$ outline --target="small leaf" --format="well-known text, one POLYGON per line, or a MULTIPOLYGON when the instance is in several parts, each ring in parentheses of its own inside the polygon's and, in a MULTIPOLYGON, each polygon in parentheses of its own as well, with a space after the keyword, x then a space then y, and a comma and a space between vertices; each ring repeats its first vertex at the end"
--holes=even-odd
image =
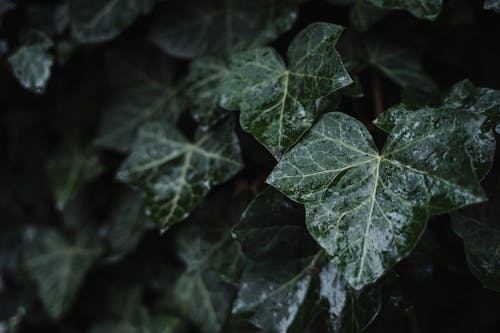
POLYGON ((114 38, 126 28, 132 24, 138 16, 149 13, 156 0, 70 0, 71 33, 74 39, 81 43, 99 43, 108 41, 114 38))
POLYGON ((493 10, 498 13, 500 13, 500 0, 485 0, 484 3, 483 8, 486 10, 493 10))
POLYGON ((76 143, 70 143, 63 146, 49 162, 47 168, 48 175, 52 185, 56 202, 59 209, 64 208, 65 204, 76 196, 87 183, 102 173, 103 169, 98 156, 97 152, 88 147, 86 148, 79 147, 76 143))
POLYGON ((22 86, 27 89, 37 93, 43 93, 45 89, 51 74, 53 62, 53 56, 47 51, 52 47, 53 43, 49 36, 44 33, 39 31, 31 30, 22 37, 21 46, 12 54, 8 58, 14 74, 22 86))
POLYGON ((221 106, 227 109, 237 109, 241 111, 240 122, 244 130, 248 131, 277 158, 299 139, 302 134, 312 125, 316 117, 316 104, 322 98, 352 83, 351 79, 342 64, 340 56, 334 47, 343 29, 339 26, 326 23, 314 23, 303 30, 295 37, 287 52, 289 63, 288 69, 278 53, 270 48, 260 48, 238 54, 231 59, 231 72, 229 78, 223 82, 221 106))
POLYGON ((409 48, 396 45, 386 42, 379 38, 373 37, 365 40, 364 45, 368 64, 380 72, 389 79, 400 86, 406 89, 412 89, 429 94, 437 94, 438 88, 434 81, 424 70, 414 53, 409 48))
POLYGON ((184 219, 201 202, 212 186, 225 182, 234 175, 242 168, 242 164, 238 141, 233 129, 234 122, 227 121, 207 133, 198 131, 195 143, 191 143, 173 128, 156 122, 145 124, 139 132, 133 151, 121 167, 117 176, 120 180, 142 189, 146 195, 146 205, 156 223, 161 226, 165 227, 184 219))
POLYGON ((102 252, 102 248, 93 236, 83 230, 78 233, 76 239, 72 242, 56 231, 49 229, 44 229, 37 232, 31 242, 26 245, 23 254, 23 264, 30 278, 36 283, 40 297, 48 313, 55 318, 60 318, 70 307, 87 272, 102 252))
POLYGON ((378 279, 388 269, 407 256, 415 246, 423 231, 429 214, 442 213, 471 204, 484 201, 485 197, 477 180, 469 157, 462 144, 477 133, 485 118, 469 113, 462 113, 458 116, 432 110, 423 110, 410 114, 392 130, 380 155, 366 128, 358 121, 342 113, 325 114, 321 119, 290 152, 285 155, 272 172, 267 181, 292 199, 304 204, 306 209, 306 223, 310 233, 332 258, 333 262, 344 275, 351 285, 358 289, 378 279))
POLYGON ((164 123, 175 124, 184 108, 179 92, 180 88, 175 86, 173 81, 174 69, 173 63, 158 50, 142 45, 138 45, 139 52, 125 48, 119 48, 109 55, 110 76, 115 92, 106 106, 101 124, 99 136, 96 141, 99 146, 122 151, 128 151, 135 140, 138 128, 147 122, 153 120, 157 120, 164 123), (127 57, 121 56, 126 53, 127 57))
POLYGON ((413 15, 418 18, 430 20, 435 20, 439 14, 442 6, 443 0, 367 0, 371 3, 382 8, 391 9, 401 9, 409 11, 413 15))
POLYGON ((191 103, 191 113, 197 122, 204 128, 208 128, 216 123, 229 113, 219 106, 221 91, 221 84, 226 78, 229 73, 229 70, 224 62, 216 58, 202 58, 194 60, 191 64, 186 85, 187 85, 186 98, 191 103))
POLYGON ((272 41, 285 31, 291 28, 297 16, 297 0, 255 0, 251 1, 229 0, 207 0, 203 1, 189 0, 173 1, 165 7, 154 24, 150 37, 153 43, 172 56, 183 58, 194 58, 204 55, 218 55, 227 56, 235 52, 266 44, 272 41))

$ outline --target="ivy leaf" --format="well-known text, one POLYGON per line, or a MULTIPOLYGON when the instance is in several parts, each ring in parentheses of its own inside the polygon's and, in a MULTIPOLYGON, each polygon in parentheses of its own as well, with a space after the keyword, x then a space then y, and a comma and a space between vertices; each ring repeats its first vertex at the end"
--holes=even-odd
POLYGON ((191 63, 189 73, 186 79, 187 83, 186 99, 191 102, 191 113, 197 122, 204 128, 208 128, 216 123, 229 113, 219 106, 221 91, 221 84, 229 74, 229 70, 225 62, 216 58, 206 57, 195 60, 191 63))
POLYGON ((389 79, 400 86, 406 89, 412 89, 429 94, 434 94, 438 91, 438 87, 434 81, 425 71, 415 55, 409 48, 396 45, 385 41, 377 37, 372 37, 364 40, 364 46, 368 64, 380 72, 389 79))
POLYGON ((135 140, 138 129, 148 121, 155 120, 172 124, 176 123, 184 107, 182 100, 179 93, 180 87, 176 87, 173 80, 174 74, 174 64, 158 50, 152 48, 148 48, 144 45, 139 45, 140 52, 127 52, 127 48, 123 49, 119 48, 109 56, 111 70, 110 71, 111 81, 115 89, 114 94, 105 108, 97 144, 103 147, 123 151, 128 151, 135 140), (127 57, 119 56, 126 53, 127 57))
POLYGON ((132 152, 119 170, 117 177, 122 181, 137 187, 144 191, 146 195, 146 205, 154 221, 162 227, 166 227, 187 217, 192 210, 201 202, 212 186, 225 182, 239 171, 242 167, 242 163, 238 141, 233 129, 234 121, 227 121, 207 132, 198 131, 195 142, 191 143, 172 127, 156 122, 145 124, 140 130, 132 152))
POLYGON ((12 54, 8 58, 14 74, 16 78, 23 87, 31 91, 38 93, 43 93, 50 77, 53 63, 53 56, 47 51, 52 47, 53 43, 49 36, 40 31, 31 30, 21 37, 21 46, 12 54))
POLYGON ((240 223, 235 230, 246 253, 252 254, 256 261, 250 261, 244 271, 239 292, 233 308, 233 314, 247 316, 252 323, 266 332, 303 332, 315 315, 325 315, 330 326, 331 332, 358 332, 372 320, 380 307, 380 297, 378 288, 369 288, 359 293, 351 289, 343 277, 314 245, 303 224, 304 216, 302 209, 275 190, 268 188, 250 204, 243 215, 240 223), (255 242, 255 249, 250 247, 250 242, 255 242), (292 243, 285 243, 289 235, 292 243), (258 245, 263 247, 257 250, 258 245))
POLYGON ((390 12, 381 8, 372 5, 368 3, 364 0, 357 0, 351 9, 349 17, 352 25, 357 31, 364 32, 368 31, 372 26, 384 18, 389 15, 390 12))
POLYGON ((237 109, 241 111, 240 122, 244 130, 249 132, 277 158, 300 138, 303 133, 311 126, 316 117, 316 105, 320 99, 352 83, 352 81, 342 63, 340 56, 334 47, 343 29, 339 26, 327 23, 314 23, 303 30, 296 36, 288 49, 287 55, 289 62, 288 68, 278 53, 270 48, 259 48, 238 54, 231 59, 231 72, 228 79, 223 82, 221 106, 227 109, 237 109))
MULTIPOLYGON (((481 129, 466 144, 466 148, 472 157, 476 172, 479 178, 484 178, 491 168, 493 162, 496 146, 495 138, 492 129, 495 126, 500 122, 500 91, 487 88, 476 87, 468 80, 464 80, 455 84, 444 98, 441 105, 435 110, 449 113, 458 114, 462 112, 470 112, 483 115, 487 118, 481 129)), ((373 122, 380 128, 389 133, 397 122, 406 117, 407 113, 420 109, 417 107, 412 107, 404 104, 400 104, 385 111, 373 122)))
POLYGON ((484 3, 483 8, 486 10, 493 10, 498 13, 500 13, 500 1, 498 0, 485 0, 484 3))
POLYGON ((401 9, 409 11, 413 15, 418 18, 430 20, 435 20, 441 11, 443 0, 367 0, 371 3, 382 8, 391 9, 401 9))
POLYGON ((81 43, 99 43, 108 41, 114 38, 118 35, 126 28, 132 24, 138 16, 149 13, 156 0, 71 0, 69 9, 71 20, 71 33, 74 39, 81 43))
POLYGON ((57 231, 50 229, 42 229, 37 232, 32 240, 25 246, 22 262, 30 278, 36 283, 40 297, 48 313, 55 318, 60 318, 70 307, 87 272, 102 252, 102 248, 93 235, 83 230, 78 233, 74 241, 68 239, 57 231))
POLYGON ((64 145, 49 162, 47 168, 48 176, 51 181, 57 205, 59 209, 63 208, 67 202, 73 199, 87 183, 102 173, 103 169, 98 156, 97 152, 88 147, 84 148, 78 147, 76 143, 72 143, 64 145))
POLYGON ((238 241, 240 242, 245 255, 253 259, 258 260, 275 257, 284 258, 294 258, 298 256, 298 252, 313 255, 317 250, 313 240, 307 236, 307 232, 304 226, 305 215, 303 207, 286 198, 283 194, 269 186, 255 198, 248 206, 242 214, 240 223, 234 228, 234 232, 237 236, 238 241))
POLYGON ((500 225, 498 222, 498 209, 500 202, 500 197, 498 187, 500 183, 498 168, 488 176, 484 182, 488 196, 489 201, 480 205, 476 205, 459 210, 451 215, 453 224, 454 231, 463 239, 466 257, 469 267, 472 272, 481 282, 486 287, 500 292, 500 225))
POLYGON ((223 55, 227 56, 233 53, 264 44, 272 41, 285 31, 291 28, 297 17, 297 6, 298 0, 258 0, 250 1, 228 0, 209 0, 201 2, 194 0, 185 0, 181 2, 174 1, 164 8, 162 13, 154 24, 150 37, 153 43, 162 49, 166 53, 179 58, 194 58, 204 55, 223 55))
POLYGON ((407 256, 415 246, 423 231, 429 215, 441 213, 486 200, 476 177, 469 156, 463 147, 464 142, 477 133, 485 118, 469 113, 456 115, 430 110, 422 110, 410 114, 392 130, 380 155, 366 128, 358 121, 342 113, 331 113, 324 115, 321 119, 290 152, 286 153, 266 181, 292 199, 305 205, 307 227, 312 236, 323 247, 352 286, 357 289, 378 279, 388 269, 407 256))

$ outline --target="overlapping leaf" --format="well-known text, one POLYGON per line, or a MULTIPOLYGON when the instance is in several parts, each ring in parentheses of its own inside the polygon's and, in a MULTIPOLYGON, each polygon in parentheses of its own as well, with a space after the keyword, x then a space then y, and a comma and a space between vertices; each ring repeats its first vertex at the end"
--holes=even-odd
POLYGON ((118 178, 143 190, 146 195, 146 204, 154 222, 164 227, 186 218, 193 209, 201 202, 212 186, 226 181, 238 172, 242 166, 238 140, 233 130, 234 121, 227 121, 209 132, 198 131, 195 142, 191 143, 186 139, 173 127, 157 122, 145 124, 140 130, 132 152, 122 166, 118 174, 118 178))
POLYGON ((334 48, 343 28, 337 25, 325 23, 314 23, 303 30, 295 37, 287 52, 289 63, 287 67, 280 55, 272 48, 260 48, 238 54, 231 59, 231 73, 222 88, 221 106, 228 109, 237 109, 241 110, 240 121, 243 128, 250 133, 270 151, 277 158, 299 139, 302 134, 311 126, 316 117, 316 105, 320 99, 352 83, 351 79, 343 66, 340 56, 334 48))
POLYGON ((193 58, 203 55, 231 55, 232 53, 268 43, 292 26, 297 16, 297 4, 300 0, 258 0, 250 1, 228 0, 208 0, 204 1, 189 0, 185 1, 174 1, 166 6, 153 27, 151 34, 151 40, 168 54, 182 58, 193 58))
POLYGON ((87 272, 102 252, 102 248, 93 235, 83 230, 78 233, 75 240, 71 241, 57 231, 49 229, 42 229, 37 232, 31 242, 25 246, 23 254, 23 264, 31 279, 36 283, 40 297, 48 313, 55 318, 61 317, 70 307, 87 272))
POLYGON ((371 3, 382 8, 393 9, 402 9, 406 10, 416 17, 429 20, 435 20, 439 14, 442 6, 443 0, 367 0, 371 3))
POLYGON ((485 197, 476 177, 470 158, 463 145, 480 130, 484 118, 471 113, 463 113, 458 116, 432 110, 422 110, 410 114, 392 130, 380 154, 366 128, 358 121, 344 114, 332 113, 324 115, 321 119, 292 150, 285 155, 270 175, 267 181, 292 199, 304 204, 306 208, 306 222, 309 232, 331 257, 335 264, 353 287, 360 288, 378 279, 384 272, 411 252, 423 231, 429 215, 446 212, 467 205, 484 201, 485 197))
MULTIPOLYGON (((462 112, 470 112, 485 116, 486 120, 480 131, 477 132, 466 145, 468 151, 471 154, 477 175, 481 178, 485 177, 491 167, 495 153, 496 145, 495 138, 492 130, 500 121, 500 91, 487 88, 476 87, 468 80, 463 80, 454 85, 443 99, 442 104, 433 110, 459 115, 462 112)), ((417 107, 412 107, 404 104, 400 104, 385 111, 375 120, 375 124, 386 132, 390 132, 397 122, 405 118, 408 113, 420 109, 417 107)), ((425 107, 427 110, 432 108, 425 107)))
POLYGON ((146 14, 151 10, 156 0, 70 0, 71 33, 74 39, 81 43, 98 43, 110 40, 117 36, 123 30, 132 24, 139 15, 146 14))
POLYGON ((53 56, 47 51, 52 47, 53 43, 49 36, 39 31, 31 30, 23 36, 21 41, 21 45, 14 53, 10 55, 8 59, 14 74, 17 79, 22 86, 27 89, 37 93, 43 93, 51 75, 53 60, 53 56))
POLYGON ((109 56, 110 66, 110 76, 115 92, 105 109, 97 142, 100 146, 125 151, 129 150, 135 139, 138 128, 145 123, 152 120, 157 120, 163 123, 175 124, 183 108, 183 104, 179 93, 180 87, 174 85, 173 79, 174 73, 173 63, 158 50, 149 48, 145 45, 138 45, 134 51, 128 48, 114 50, 116 51, 109 56), (126 58, 123 54, 127 54, 126 58))
POLYGON ((233 308, 233 313, 248 317, 252 323, 266 332, 303 332, 316 315, 326 322, 332 332, 358 332, 373 319, 380 307, 380 297, 378 288, 369 288, 360 292, 353 290, 342 276, 315 246, 304 225, 304 215, 296 204, 292 203, 277 191, 269 188, 257 197, 248 207, 235 231, 247 255, 251 255, 257 261, 248 263, 243 274, 239 292, 233 308), (286 242, 289 235, 292 244, 286 242))

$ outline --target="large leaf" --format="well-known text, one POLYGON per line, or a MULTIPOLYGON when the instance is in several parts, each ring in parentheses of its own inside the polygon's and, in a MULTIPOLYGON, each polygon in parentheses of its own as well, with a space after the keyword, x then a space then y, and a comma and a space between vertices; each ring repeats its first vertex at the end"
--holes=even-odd
POLYGON ((187 83, 186 96, 191 105, 191 113, 197 122, 202 126, 206 128, 214 124, 229 113, 219 106, 221 93, 221 85, 223 81, 229 74, 229 70, 225 62, 216 58, 207 57, 194 60, 191 64, 189 73, 187 79, 187 83))
POLYGON ((235 52, 267 43, 273 40, 280 34, 291 27, 297 16, 297 6, 298 0, 257 0, 251 1, 229 0, 207 0, 203 1, 189 0, 173 1, 163 9, 153 27, 150 38, 153 42, 167 53, 180 58, 193 58, 203 55, 223 55, 227 56, 235 52))
POLYGON ((156 0, 70 0, 71 32, 74 39, 81 43, 98 43, 110 40, 117 36, 123 30, 133 23, 139 15, 148 13, 152 8, 156 0))
POLYGON ((39 31, 31 30, 22 37, 21 45, 14 53, 10 55, 8 59, 14 74, 22 86, 27 89, 37 93, 43 93, 45 89, 51 74, 53 62, 53 56, 47 51, 52 47, 53 43, 49 36, 39 31))
POLYGON ((173 63, 158 50, 140 44, 136 47, 141 51, 137 52, 128 48, 118 49, 109 55, 110 78, 115 92, 105 108, 99 135, 97 142, 100 146, 125 151, 129 150, 136 137, 137 129, 145 123, 152 120, 173 124, 177 122, 179 116, 184 107, 179 95, 180 87, 176 87, 173 82, 174 72, 173 63))
POLYGON ((31 279, 36 283, 40 297, 48 313, 55 318, 61 317, 70 307, 88 270, 100 255, 102 251, 101 246, 93 235, 82 229, 77 235, 74 241, 68 239, 57 231, 50 229, 42 229, 37 232, 32 240, 25 247, 23 255, 23 264, 31 279))
POLYGON ((221 106, 228 109, 237 109, 241 110, 240 121, 243 128, 250 133, 268 149, 274 156, 279 158, 283 152, 293 145, 312 124, 316 117, 316 105, 320 99, 352 83, 351 79, 343 66, 340 56, 334 47, 343 29, 337 25, 325 23, 314 23, 303 30, 296 36, 288 49, 287 55, 289 62, 287 67, 278 52, 270 48, 260 48, 238 54, 231 59, 231 72, 229 78, 223 82, 221 106))
POLYGON ((435 20, 439 14, 442 6, 443 0, 367 0, 371 3, 382 8, 393 9, 403 9, 409 11, 413 15, 419 18, 430 20, 435 20))
POLYGON ((243 274, 239 293, 233 309, 233 313, 248 316, 252 323, 266 332, 304 332, 305 327, 311 322, 314 316, 320 315, 321 319, 328 322, 332 332, 358 332, 371 321, 380 307, 380 296, 376 287, 365 290, 359 293, 349 287, 348 283, 319 250, 312 243, 303 222, 304 216, 303 211, 277 191, 269 187, 249 205, 235 231, 244 248, 257 261, 248 263, 243 274))
POLYGON ((500 0, 485 0, 483 7, 485 9, 493 10, 497 12, 498 13, 500 13, 500 0))
POLYGON ((191 143, 172 127, 156 122, 145 124, 139 132, 133 151, 121 167, 117 177, 121 180, 142 189, 146 195, 146 203, 154 221, 162 227, 166 227, 187 217, 192 210, 201 202, 212 186, 219 184, 229 179, 241 169, 242 165, 238 140, 233 129, 234 121, 227 121, 207 132, 198 131, 195 142, 191 143))
MULTIPOLYGON (((492 166, 496 145, 495 138, 492 130, 500 121, 500 91, 487 88, 476 87, 468 80, 463 80, 454 85, 443 99, 442 104, 435 110, 450 113, 471 112, 485 116, 486 120, 483 125, 481 130, 476 133, 466 145, 467 149, 472 157, 476 172, 481 179, 488 173, 492 166)), ((390 108, 384 112, 375 120, 375 124, 380 128, 387 132, 391 131, 398 121, 405 118, 408 112, 414 111, 420 109, 417 107, 413 107, 403 104, 401 104, 390 108)))
POLYGON ((464 143, 477 133, 485 118, 469 113, 464 113, 459 116, 431 110, 423 110, 411 113, 392 130, 386 143, 380 154, 367 130, 361 123, 347 115, 339 113, 326 114, 290 152, 286 154, 273 171, 267 181, 292 199, 304 204, 306 209, 306 223, 310 233, 332 258, 333 262, 342 272, 353 287, 359 288, 378 279, 384 272, 409 254, 416 244, 425 227, 428 216, 484 201, 485 197, 477 180, 469 156, 463 147, 464 143))
POLYGON ((489 201, 480 205, 471 206, 458 211, 452 214, 453 227, 455 232, 463 239, 466 257, 469 266, 471 271, 481 282, 486 287, 500 292, 500 224, 498 218, 500 203, 500 193, 499 189, 500 179, 497 167, 484 181, 489 201))

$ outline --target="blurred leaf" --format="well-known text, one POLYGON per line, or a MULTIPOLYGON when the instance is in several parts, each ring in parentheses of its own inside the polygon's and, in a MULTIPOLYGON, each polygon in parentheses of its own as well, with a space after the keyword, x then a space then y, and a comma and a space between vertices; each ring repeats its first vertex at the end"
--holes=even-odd
POLYGON ((150 40, 165 52, 173 56, 181 58, 194 58, 204 55, 223 55, 227 56, 235 52, 266 44, 272 41, 285 31, 291 28, 297 16, 297 6, 298 0, 255 0, 251 1, 229 0, 207 0, 203 1, 189 0, 182 1, 171 1, 161 12, 154 24, 150 36, 150 40))
POLYGON ((493 10, 497 12, 498 13, 500 13, 500 0, 485 0, 484 3, 483 8, 487 10, 493 10))
POLYGON ((86 274, 95 261, 100 255, 102 251, 101 245, 96 241, 95 236, 83 230, 78 233, 73 242, 57 231, 50 229, 42 229, 36 231, 31 240, 23 247, 23 264, 29 276, 37 285, 40 298, 49 314, 55 318, 59 318, 68 311, 76 296, 86 274))
POLYGON ((229 78, 223 82, 222 91, 221 106, 231 110, 240 109, 240 121, 243 129, 250 133, 260 142, 278 159, 286 150, 292 146, 313 123, 316 117, 316 103, 322 98, 352 83, 351 79, 345 69, 340 56, 334 47, 344 28, 328 23, 314 23, 302 30, 294 39, 286 53, 290 64, 286 66, 280 55, 273 48, 260 48, 241 53, 232 57, 229 78))
POLYGON ((371 3, 382 8, 391 9, 403 9, 409 11, 413 15, 418 18, 430 20, 435 20, 439 14, 442 6, 443 0, 367 0, 371 3))
POLYGON ((27 89, 37 93, 43 93, 45 89, 51 74, 53 62, 53 56, 47 51, 52 47, 53 43, 49 36, 42 32, 34 30, 31 30, 21 37, 21 46, 13 53, 8 58, 9 62, 12 68, 14 75, 22 86, 27 89))
POLYGON ((114 38, 118 35, 126 28, 132 24, 139 15, 146 14, 151 10, 156 0, 70 0, 71 33, 74 39, 81 43, 99 43, 108 41, 114 38))
POLYGON ((364 32, 368 31, 372 26, 387 16, 390 12, 381 8, 372 5, 368 3, 364 0, 356 0, 350 12, 350 21, 352 25, 357 31, 364 32))
POLYGON ((191 143, 172 127, 157 122, 144 125, 139 132, 138 138, 131 154, 122 165, 117 175, 118 179, 141 189, 146 195, 146 203, 148 211, 152 214, 153 221, 163 228, 186 218, 193 209, 201 202, 212 186, 225 182, 242 169, 242 163, 238 140, 234 132, 234 121, 227 121, 207 132, 198 131, 195 142, 191 143))

